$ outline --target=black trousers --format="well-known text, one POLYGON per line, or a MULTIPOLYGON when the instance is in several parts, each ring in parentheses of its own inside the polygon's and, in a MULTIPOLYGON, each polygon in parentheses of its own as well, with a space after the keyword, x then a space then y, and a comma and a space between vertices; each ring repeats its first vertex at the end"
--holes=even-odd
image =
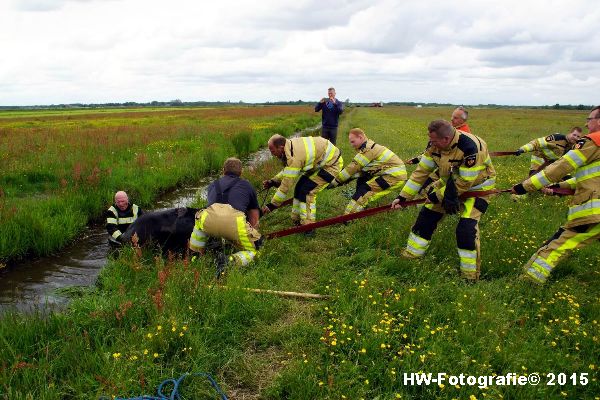
POLYGON ((323 126, 322 128, 321 137, 328 139, 331 143, 335 145, 336 143, 338 127, 327 127, 323 126))

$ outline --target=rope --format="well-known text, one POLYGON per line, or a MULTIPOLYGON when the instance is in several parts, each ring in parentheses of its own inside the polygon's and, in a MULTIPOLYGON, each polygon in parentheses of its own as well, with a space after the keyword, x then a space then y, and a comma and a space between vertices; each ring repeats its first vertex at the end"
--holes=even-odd
MULTIPOLYGON (((356 219, 362 218, 381 213, 396 210, 391 208, 391 204, 386 205, 353 213, 326 219, 313 223, 286 229, 270 233, 265 235, 267 239, 278 238, 319 228, 336 224, 342 223, 356 219)), ((473 192, 466 192, 461 195, 461 199, 465 199, 473 197, 482 197, 494 194, 509 192, 513 189, 506 189, 502 190, 493 190, 473 192)), ((427 200, 424 197, 423 199, 413 200, 399 203, 403 208, 423 203, 427 200)))
MULTIPOLYGON (((157 396, 150 396, 144 395, 132 398, 115 398, 115 400, 184 400, 179 390, 182 382, 187 377, 205 377, 209 382, 219 396, 219 400, 228 400, 227 396, 221 389, 217 383, 210 374, 201 372, 199 373, 185 373, 177 379, 171 378, 165 380, 157 387, 157 396), (171 386, 173 387, 168 395, 162 392, 166 386, 171 386)), ((99 400, 108 400, 108 397, 103 397, 99 400)))
POLYGON ((498 151, 496 152, 491 152, 488 154, 492 157, 505 156, 515 155, 515 151, 498 151))

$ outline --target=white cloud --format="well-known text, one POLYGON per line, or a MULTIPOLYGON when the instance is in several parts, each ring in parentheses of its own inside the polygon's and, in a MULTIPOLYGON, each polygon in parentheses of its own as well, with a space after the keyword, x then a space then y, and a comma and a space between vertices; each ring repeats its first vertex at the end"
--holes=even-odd
POLYGON ((257 101, 320 98, 328 86, 335 86, 340 97, 360 101, 390 100, 431 102, 525 104, 570 103, 598 103, 592 86, 600 75, 600 34, 596 28, 600 10, 592 0, 558 1, 466 1, 455 3, 430 1, 402 2, 390 0, 327 1, 307 0, 287 1, 265 0, 255 3, 238 0, 224 2, 121 0, 16 0, 0 4, 0 38, 4 59, 0 66, 0 105, 163 100, 236 100, 257 101))

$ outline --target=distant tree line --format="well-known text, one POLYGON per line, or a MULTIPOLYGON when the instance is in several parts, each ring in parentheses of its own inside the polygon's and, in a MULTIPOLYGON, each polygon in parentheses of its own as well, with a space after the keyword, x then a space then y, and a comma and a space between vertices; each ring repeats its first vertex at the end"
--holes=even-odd
MULTIPOLYGON (((179 99, 169 101, 133 102, 89 103, 52 104, 48 105, 14 106, 0 106, 0 110, 21 110, 54 109, 91 109, 114 108, 132 108, 155 107, 207 107, 230 106, 234 105, 241 106, 296 105, 314 105, 318 100, 310 101, 299 100, 293 101, 256 102, 256 103, 240 101, 235 102, 229 101, 183 101, 179 99)), ((593 105, 562 105, 557 103, 553 105, 534 106, 518 105, 503 105, 491 104, 479 104, 475 105, 461 104, 467 107, 494 108, 517 108, 579 110, 588 110, 594 107, 593 105)), ((387 106, 393 106, 452 107, 457 104, 430 102, 402 102, 396 101, 381 103, 383 102, 351 102, 349 98, 344 101, 346 106, 368 107, 374 104, 379 104, 387 106)))

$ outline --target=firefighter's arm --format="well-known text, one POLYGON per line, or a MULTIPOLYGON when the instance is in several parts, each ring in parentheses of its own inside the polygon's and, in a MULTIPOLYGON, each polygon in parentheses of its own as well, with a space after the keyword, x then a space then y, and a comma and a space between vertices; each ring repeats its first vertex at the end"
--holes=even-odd
POLYGON ((284 168, 278 176, 281 176, 281 182, 279 186, 270 203, 266 206, 271 210, 280 206, 282 202, 286 200, 287 194, 291 188, 296 179, 301 175, 302 170, 302 166, 301 162, 295 159, 290 160, 292 161, 288 161, 288 165, 284 168))
POLYGON ((589 141, 586 146, 585 140, 578 142, 574 149, 568 152, 558 160, 520 184, 514 186, 513 189, 516 193, 520 194, 531 191, 539 190, 543 187, 559 181, 566 175, 586 164, 588 159, 595 150, 589 141))
POLYGON ((525 153, 534 151, 539 149, 539 139, 535 139, 520 147, 517 152, 521 153, 525 153))
POLYGON ((340 183, 346 182, 352 178, 356 178, 361 170, 371 161, 361 153, 357 153, 353 160, 347 165, 343 169, 335 179, 340 183))
POLYGON ((399 196, 400 197, 406 200, 413 198, 419 191, 431 173, 438 167, 432 157, 430 149, 428 148, 421 157, 416 169, 413 172, 403 188, 399 196))
POLYGON ((572 177, 563 181, 561 181, 552 186, 552 188, 569 189, 576 189, 576 178, 572 177))

